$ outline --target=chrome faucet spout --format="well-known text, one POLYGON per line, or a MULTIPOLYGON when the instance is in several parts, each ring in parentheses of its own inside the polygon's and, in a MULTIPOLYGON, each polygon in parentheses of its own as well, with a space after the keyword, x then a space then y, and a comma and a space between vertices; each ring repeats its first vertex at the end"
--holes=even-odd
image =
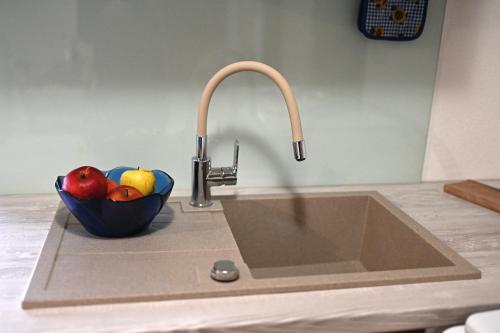
POLYGON ((210 189, 212 186, 231 185, 235 185, 237 181, 238 158, 239 146, 238 141, 235 142, 233 167, 212 168, 210 159, 207 155, 207 123, 208 109, 212 95, 220 83, 227 77, 233 74, 243 71, 254 71, 265 75, 272 79, 279 87, 287 105, 292 131, 292 141, 294 156, 297 161, 303 161, 306 157, 305 146, 297 104, 295 98, 289 85, 285 78, 275 69, 263 63, 252 61, 241 61, 227 66, 218 71, 208 82, 203 91, 200 102, 198 113, 198 120, 196 142, 196 154, 193 158, 192 163, 192 188, 191 205, 197 207, 204 207, 212 205, 210 189))
POLYGON ((294 156, 297 161, 302 161, 306 159, 305 144, 304 140, 299 140, 301 141, 293 141, 293 146, 294 156))

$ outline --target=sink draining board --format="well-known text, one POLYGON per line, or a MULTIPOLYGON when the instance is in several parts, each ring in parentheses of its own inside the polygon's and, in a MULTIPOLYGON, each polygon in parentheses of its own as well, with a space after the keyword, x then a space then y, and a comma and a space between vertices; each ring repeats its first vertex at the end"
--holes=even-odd
POLYGON ((23 308, 139 301, 207 296, 220 292, 221 285, 212 281, 209 277, 211 266, 215 260, 229 259, 241 265, 241 258, 228 226, 224 222, 221 211, 202 212, 183 214, 181 202, 172 198, 155 219, 149 229, 137 236, 125 238, 102 238, 88 234, 62 203, 59 206, 45 243, 23 303, 23 308))

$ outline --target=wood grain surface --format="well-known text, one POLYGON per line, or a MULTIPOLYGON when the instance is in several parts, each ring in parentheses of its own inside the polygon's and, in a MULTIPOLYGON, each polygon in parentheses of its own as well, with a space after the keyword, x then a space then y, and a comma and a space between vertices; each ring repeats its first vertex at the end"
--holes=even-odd
POLYGON ((473 180, 467 180, 459 182, 446 184, 444 186, 444 191, 451 194, 471 202, 493 210, 500 213, 500 189, 493 187, 487 185, 473 180))
MULTIPOLYGON (((21 302, 59 201, 57 195, 32 195, 0 196, 0 332, 7 332, 186 332, 381 332, 443 326, 462 323, 469 314, 479 311, 500 308, 500 214, 442 192, 443 182, 426 184, 403 185, 302 188, 302 192, 370 190, 378 191, 482 271, 482 279, 474 280, 363 288, 205 299, 57 308, 25 311, 20 308, 21 302)), ((291 190, 269 189, 248 189, 226 188, 213 193, 283 193, 291 190)), ((500 187, 500 181, 488 181, 488 185, 500 187)), ((174 196, 188 194, 177 191, 174 196)))

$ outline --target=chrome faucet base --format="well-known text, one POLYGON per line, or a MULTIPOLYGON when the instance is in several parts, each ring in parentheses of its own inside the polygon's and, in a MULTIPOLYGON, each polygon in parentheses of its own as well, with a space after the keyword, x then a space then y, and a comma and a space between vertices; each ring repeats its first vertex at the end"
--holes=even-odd
POLYGON ((206 180, 208 176, 210 169, 210 159, 201 160, 196 155, 192 159, 192 191, 190 205, 196 207, 207 207, 212 205, 211 198, 211 193, 209 184, 206 180))

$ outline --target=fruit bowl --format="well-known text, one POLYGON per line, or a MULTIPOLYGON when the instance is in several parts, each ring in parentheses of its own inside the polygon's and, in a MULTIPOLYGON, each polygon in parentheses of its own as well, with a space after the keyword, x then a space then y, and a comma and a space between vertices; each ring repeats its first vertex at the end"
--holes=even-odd
MULTIPOLYGON (((64 176, 58 176, 55 184, 56 190, 64 203, 69 210, 89 233, 99 236, 106 237, 124 237, 136 234, 146 229, 151 223, 154 218, 161 210, 170 195, 175 181, 166 173, 160 170, 152 170, 156 178, 156 185, 153 193, 143 197, 128 201, 114 201, 110 199, 79 199, 62 189, 64 176)), ((119 183, 122 172, 135 169, 130 167, 118 167, 103 173, 108 178, 119 183)))

